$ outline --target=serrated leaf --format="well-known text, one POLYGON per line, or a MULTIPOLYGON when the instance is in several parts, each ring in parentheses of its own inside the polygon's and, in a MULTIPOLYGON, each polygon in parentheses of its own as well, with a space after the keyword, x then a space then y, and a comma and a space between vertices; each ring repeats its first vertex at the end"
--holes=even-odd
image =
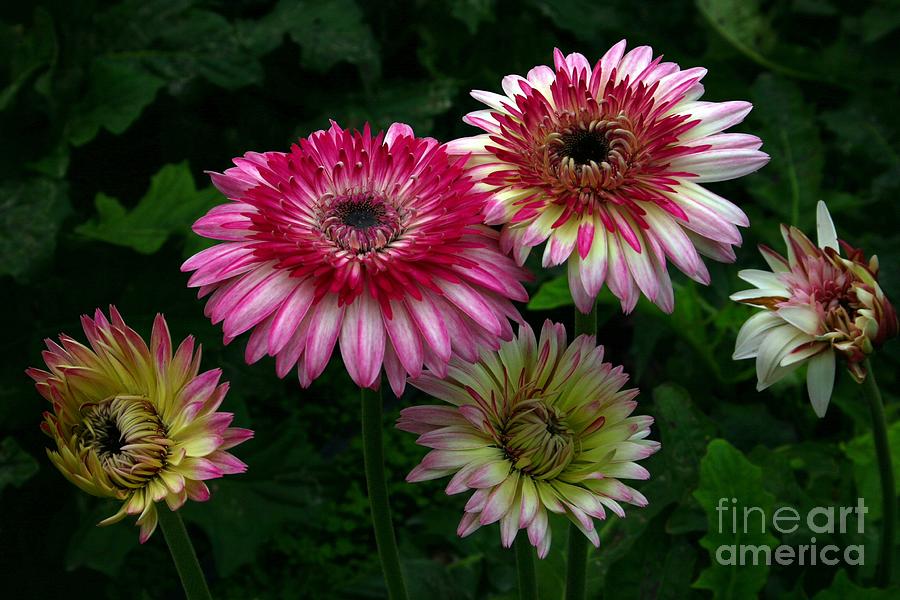
POLYGON ((13 437, 5 437, 0 445, 0 492, 9 486, 18 488, 38 472, 39 466, 36 460, 22 448, 13 437))
POLYGON ((159 250, 171 234, 187 234, 192 223, 214 204, 220 195, 214 187, 197 190, 187 162, 164 166, 152 179, 149 190, 132 210, 126 210, 117 199, 98 192, 95 201, 98 217, 76 227, 76 232, 85 237, 131 248, 143 254, 151 254, 159 250))
POLYGON ((7 274, 22 280, 33 271, 51 258, 56 246, 56 238, 62 222, 71 209, 65 184, 44 178, 18 182, 10 182, 0 185, 0 274, 7 274))
POLYGON ((92 140, 102 127, 115 135, 122 133, 137 119, 145 107, 153 101, 157 92, 164 84, 164 80, 149 73, 141 67, 125 61, 105 59, 98 59, 93 62, 87 85, 87 92, 73 107, 66 128, 66 136, 69 142, 76 146, 82 145, 92 140))
POLYGON ((751 93, 754 109, 751 114, 754 122, 759 124, 759 132, 772 159, 769 165, 758 174, 749 190, 752 195, 780 216, 781 221, 803 227, 811 224, 815 205, 819 198, 824 169, 824 150, 812 107, 805 102, 802 92, 797 85, 787 80, 777 78, 769 74, 762 74, 754 84, 751 93))
MULTIPOLYGON (((723 525, 720 531, 719 524, 721 512, 716 510, 721 498, 730 510, 741 510, 741 507, 760 507, 766 515, 770 515, 775 498, 764 489, 761 469, 752 463, 738 450, 722 439, 714 439, 709 445, 700 466, 700 484, 694 495, 707 515, 708 532, 701 540, 701 545, 709 551, 711 565, 702 572, 693 587, 712 591, 715 599, 730 600, 755 599, 767 580, 769 569, 762 561, 758 564, 749 561, 744 564, 720 564, 717 558, 718 551, 722 548, 733 547, 735 558, 740 559, 742 546, 774 546, 778 541, 770 532, 763 533, 755 527, 747 527, 745 531, 742 523, 738 520, 737 532, 732 530, 730 519, 723 519, 723 525), (737 499, 737 509, 729 501, 733 498, 737 499)), ((727 558, 727 551, 721 555, 727 558)))

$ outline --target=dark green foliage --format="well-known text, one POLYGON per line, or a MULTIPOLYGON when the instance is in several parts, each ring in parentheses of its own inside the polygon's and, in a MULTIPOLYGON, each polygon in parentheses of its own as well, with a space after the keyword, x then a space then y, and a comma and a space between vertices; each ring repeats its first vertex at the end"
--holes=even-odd
MULTIPOLYGON (((709 187, 741 205, 752 219, 736 265, 710 265, 713 283, 708 289, 675 275, 676 311, 669 317, 644 300, 626 317, 608 291, 600 296, 600 338, 612 363, 623 364, 642 391, 638 413, 654 415, 663 450, 645 462, 653 477, 636 485, 651 503, 599 524, 602 544, 589 554, 588 598, 888 598, 897 593, 870 590, 882 511, 867 414, 858 386, 841 372, 826 419, 814 418, 800 374, 757 394, 753 363, 730 360, 735 334, 751 311, 726 298, 740 287, 737 269, 762 266, 756 243, 780 246, 779 222, 812 228, 816 200, 827 200, 842 238, 880 256, 887 297, 900 299, 900 150, 900 16, 896 0, 851 5, 832 0, 544 1, 478 0, 370 2, 359 0, 129 0, 119 2, 45 0, 37 3, 4 3, 0 11, 0 279, 5 302, 0 350, 0 557, 4 598, 170 598, 181 593, 161 535, 140 546, 129 520, 104 529, 94 526, 116 506, 84 495, 64 480, 45 457, 38 425, 46 405, 22 370, 41 364, 41 339, 65 332, 81 338, 78 316, 113 302, 145 336, 156 312, 165 312, 175 338, 193 334, 204 344, 204 365, 221 367, 233 387, 222 409, 236 412, 236 423, 258 433, 235 453, 251 465, 247 474, 215 481, 210 503, 185 507, 184 515, 216 598, 383 598, 384 594, 368 519, 361 459, 358 395, 337 360, 309 390, 275 378, 273 360, 244 365, 244 336, 225 347, 178 267, 207 242, 189 232, 192 221, 220 199, 202 171, 226 169, 243 151, 281 150, 334 118, 343 125, 384 127, 397 119, 441 140, 475 133, 459 117, 481 106, 467 96, 470 89, 498 90, 502 76, 551 62, 554 46, 596 58, 623 36, 633 45, 646 43, 684 67, 708 66, 706 100, 750 99, 756 108, 737 130, 761 135, 772 162, 756 175, 709 187), (733 494, 767 508, 853 505, 861 495, 870 507, 865 531, 819 537, 822 543, 865 545, 867 565, 740 567, 717 566, 710 551, 723 542, 715 527, 717 498, 733 494)), ((513 554, 501 549, 496 525, 460 541, 454 533, 466 499, 445 496, 442 481, 408 485, 402 479, 425 452, 391 425, 402 407, 427 400, 413 389, 400 400, 386 399, 384 422, 391 497, 409 588, 417 598, 468 600, 517 598, 513 554)), ((528 262, 537 276, 526 316, 536 326, 547 317, 573 325, 564 269, 540 270, 538 251, 528 262)), ((542 598, 558 598, 563 588, 567 523, 553 518, 554 548, 536 569, 542 598)), ((874 360, 886 400, 896 464, 900 465, 895 342, 874 360)), ((804 526, 777 539, 792 546, 808 543, 814 533, 804 526)), ((757 542, 775 543, 770 531, 757 542)))

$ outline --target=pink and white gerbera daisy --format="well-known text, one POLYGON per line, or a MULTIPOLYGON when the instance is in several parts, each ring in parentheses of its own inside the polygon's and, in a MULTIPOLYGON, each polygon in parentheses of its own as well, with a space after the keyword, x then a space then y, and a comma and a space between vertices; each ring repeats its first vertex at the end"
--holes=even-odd
POLYGON ((755 171, 769 161, 757 136, 720 132, 742 121, 752 107, 748 102, 701 102, 703 68, 680 69, 677 64, 654 58, 650 46, 636 47, 626 54, 624 40, 612 47, 593 67, 583 55, 554 53, 554 68, 541 65, 530 70, 525 77, 510 75, 501 80, 504 95, 474 90, 472 96, 490 108, 469 113, 463 120, 487 133, 448 143, 449 152, 469 157, 485 190, 492 192, 486 223, 504 225, 500 246, 522 264, 532 248, 546 241, 542 265, 555 266, 568 260, 569 287, 578 309, 589 312, 605 281, 628 313, 634 308, 641 292, 667 312, 673 311, 673 291, 666 265, 668 259, 693 280, 707 284, 710 277, 699 253, 726 263, 734 260, 733 246, 742 243, 737 226, 748 226, 747 216, 733 204, 698 184, 733 179, 755 171))
POLYGON ((212 173, 212 181, 232 202, 215 207, 193 225, 195 233, 223 242, 188 259, 181 269, 194 272, 188 285, 200 288, 200 297, 210 295, 205 311, 214 323, 222 322, 226 341, 252 329, 246 352, 248 363, 267 355, 276 356, 276 374, 283 378, 296 364, 300 383, 306 387, 323 372, 336 342, 352 379, 360 386, 378 388, 382 364, 394 391, 402 394, 407 376, 419 376, 424 365, 444 374, 452 353, 474 361, 482 348, 494 348, 514 335, 508 319, 521 319, 511 300, 524 301, 528 296, 521 283, 527 274, 499 250, 498 234, 481 223, 486 194, 473 189, 475 183, 463 161, 452 157, 432 138, 416 138, 408 125, 394 124, 384 133, 344 130, 333 122, 331 128, 300 140, 289 152, 248 153, 222 174, 212 173))
POLYGON ((419 435, 417 443, 432 449, 406 479, 415 482, 452 476, 445 490, 449 495, 472 491, 457 533, 464 538, 482 526, 499 521, 502 544, 508 548, 522 528, 543 559, 552 543, 547 511, 566 515, 596 547, 600 541, 592 519, 605 519, 607 509, 624 518, 621 502, 645 507, 647 499, 620 479, 647 479, 650 473, 636 462, 658 451, 659 443, 648 439, 652 416, 630 416, 636 407, 637 389, 622 389, 628 379, 622 368, 603 361, 604 350, 591 335, 581 335, 568 346, 564 326, 545 321, 538 341, 529 325, 521 325, 518 337, 502 344, 498 352, 485 351, 475 365, 454 358, 446 378, 428 372, 410 383, 414 386, 446 402, 448 406, 415 406, 402 410, 397 427, 419 435))
POLYGON ((787 248, 787 259, 762 244, 759 249, 772 271, 750 269, 740 271, 739 277, 757 287, 732 294, 731 299, 766 309, 749 318, 738 333, 733 359, 755 358, 759 390, 765 389, 802 365, 807 364, 807 387, 812 406, 817 416, 824 417, 832 393, 835 376, 836 358, 842 357, 856 382, 863 382, 867 375, 864 361, 876 348, 899 333, 897 314, 878 283, 878 257, 866 260, 862 252, 839 239, 826 205, 820 201, 817 208, 817 246, 799 229, 782 225, 781 229, 787 248), (842 246, 849 258, 839 256, 842 246))

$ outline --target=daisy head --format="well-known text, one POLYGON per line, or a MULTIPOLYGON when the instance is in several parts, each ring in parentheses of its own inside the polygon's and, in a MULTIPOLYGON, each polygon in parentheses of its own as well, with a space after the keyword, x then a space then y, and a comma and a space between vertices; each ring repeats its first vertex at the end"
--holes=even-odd
POLYGON ((228 390, 228 383, 219 383, 221 372, 218 368, 200 374, 200 350, 189 336, 174 350, 164 317, 156 315, 149 347, 112 306, 109 319, 98 309, 93 318, 82 316, 82 323, 88 346, 61 334, 59 345, 48 338, 43 356, 48 370, 28 369, 27 374, 35 381, 38 392, 51 403, 51 410, 45 412, 41 428, 55 443, 55 449, 47 449, 50 460, 69 481, 90 494, 122 501, 119 511, 99 524, 104 525, 119 521, 127 515, 136 515, 142 544, 157 527, 157 502, 165 501, 169 510, 179 509, 187 500, 206 501, 211 493, 204 481, 247 470, 245 464, 226 451, 253 436, 251 430, 229 427, 234 415, 217 411, 228 390))
POLYGON ((568 346, 564 326, 546 321, 538 340, 528 325, 520 326, 518 337, 502 344, 499 351, 486 351, 475 364, 453 359, 446 378, 427 373, 410 383, 448 404, 437 406, 416 406, 402 410, 397 427, 419 435, 417 442, 431 450, 406 479, 415 482, 452 476, 445 490, 449 494, 471 492, 457 533, 465 537, 481 527, 499 521, 502 544, 509 548, 520 529, 526 529, 529 540, 543 559, 552 543, 547 512, 565 514, 595 546, 600 543, 593 519, 606 519, 606 509, 624 517, 623 503, 646 506, 646 497, 620 480, 649 478, 649 472, 636 462, 659 450, 659 443, 647 439, 653 419, 648 416, 630 416, 636 407, 637 389, 622 389, 628 379, 622 368, 603 362, 604 351, 593 336, 581 335, 568 346))
POLYGON ((758 390, 765 389, 802 365, 807 364, 807 387, 812 406, 818 416, 824 416, 833 390, 836 358, 841 358, 856 381, 861 383, 866 377, 864 359, 886 340, 898 334, 897 315, 878 284, 878 259, 874 256, 867 261, 862 252, 837 238, 835 227, 824 203, 820 201, 817 208, 817 245, 797 228, 782 225, 781 229, 787 248, 787 259, 762 244, 760 250, 771 271, 750 269, 741 271, 739 277, 757 287, 733 294, 731 299, 765 309, 747 320, 738 333, 734 359, 756 358, 758 390), (841 247, 848 257, 840 256, 841 247))
POLYGON ((396 394, 402 392, 407 376, 417 376, 425 365, 442 374, 453 352, 474 361, 482 348, 493 348, 514 334, 508 320, 520 318, 511 301, 528 299, 521 282, 527 275, 499 250, 499 235, 481 223, 486 194, 474 189, 474 180, 461 159, 448 156, 446 149, 431 138, 416 138, 408 125, 394 124, 385 132, 351 131, 334 124, 301 140, 287 152, 250 153, 234 160, 236 167, 212 175, 213 183, 230 199, 195 222, 194 232, 222 242, 190 258, 181 269, 194 272, 188 285, 200 288, 200 297, 209 295, 205 313, 216 323, 222 323, 226 341, 252 329, 245 356, 252 363, 267 354, 276 358, 276 371, 282 378, 294 367, 304 387, 322 373, 337 343, 352 380, 362 387, 378 387, 383 367, 396 394))
POLYGON ((735 205, 699 184, 733 179, 757 170, 769 160, 756 136, 721 132, 741 122, 752 107, 748 102, 702 102, 704 68, 683 69, 654 55, 651 47, 640 46, 626 53, 623 39, 592 66, 585 55, 554 53, 554 67, 540 65, 523 76, 509 75, 502 80, 503 94, 475 90, 471 95, 489 108, 469 113, 463 120, 486 133, 450 142, 449 152, 469 157, 480 180, 480 188, 491 193, 487 213, 487 224, 504 224, 500 245, 522 264, 533 247, 545 242, 543 257, 544 267, 568 263, 569 288, 579 310, 589 312, 604 282, 620 300, 626 313, 633 309, 641 293, 667 312, 673 311, 673 291, 666 265, 669 260, 692 279, 707 284, 710 277, 700 255, 730 263, 735 257, 732 247, 742 242, 737 226, 748 226, 747 216, 735 205))

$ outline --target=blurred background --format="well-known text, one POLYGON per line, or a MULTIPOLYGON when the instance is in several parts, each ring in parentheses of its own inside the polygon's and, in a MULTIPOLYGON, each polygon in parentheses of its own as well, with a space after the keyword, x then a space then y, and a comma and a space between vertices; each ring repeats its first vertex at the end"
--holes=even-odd
MULTIPOLYGON (((706 66, 706 100, 750 99, 756 108, 738 130, 761 136, 773 161, 758 174, 710 187, 740 205, 753 222, 735 265, 710 264, 713 284, 704 289, 676 275, 676 312, 669 317, 644 302, 626 318, 608 294, 601 297, 600 336, 609 360, 623 364, 641 390, 639 412, 655 415, 663 450, 646 463, 654 477, 638 486, 651 503, 603 526, 601 548, 590 555, 589 598, 756 598, 857 598, 874 573, 881 507, 867 408, 850 376, 841 371, 828 415, 819 421, 808 404, 802 373, 757 394, 753 363, 730 360, 737 329, 752 311, 726 298, 740 288, 737 269, 763 266, 755 245, 763 241, 782 251, 778 223, 792 223, 813 232, 816 200, 827 201, 841 237, 881 257, 883 287, 889 298, 899 298, 900 130, 900 1, 860 2, 851 9, 836 0, 705 0, 676 2, 499 0, 399 1, 128 0, 122 3, 70 1, 4 3, 0 9, 0 280, 4 306, 0 354, 0 587, 7 598, 174 598, 182 594, 161 534, 141 547, 129 520, 105 529, 94 525, 116 507, 77 491, 56 472, 43 453, 48 441, 37 429, 45 403, 22 371, 41 364, 42 339, 64 332, 82 339, 78 316, 114 302, 132 326, 146 337, 155 312, 165 312, 174 338, 195 334, 204 345, 204 366, 221 366, 233 386, 222 409, 236 412, 235 423, 258 433, 235 452, 251 466, 246 474, 215 481, 210 503, 188 505, 183 512, 216 598, 384 598, 368 519, 358 429, 358 395, 337 360, 309 390, 275 376, 272 359, 247 367, 242 359, 246 335, 225 347, 178 266, 204 245, 189 225, 221 199, 203 171, 226 169, 244 151, 282 150, 333 118, 346 126, 386 126, 397 119, 443 141, 476 132, 459 119, 480 106, 467 95, 470 89, 499 90, 501 76, 552 62, 552 48, 585 53, 593 62, 623 36, 631 46, 647 44, 684 67, 706 66), (716 531, 714 506, 697 498, 731 497, 766 508, 853 505, 861 495, 870 507, 865 534, 818 536, 818 544, 865 544, 867 565, 854 568, 820 566, 721 567, 706 550, 736 541, 716 531), (714 438, 725 438, 736 452, 707 452, 714 438)), ((441 481, 408 486, 402 479, 426 452, 392 425, 400 408, 427 400, 410 388, 402 399, 386 398, 385 425, 391 497, 412 596, 436 600, 516 598, 514 555, 501 549, 496 526, 459 541, 454 532, 466 498, 445 496, 441 481)), ((547 317, 572 325, 571 299, 559 272, 538 269, 526 318, 537 325, 547 317)), ((900 423, 897 418, 897 346, 894 342, 873 361, 888 405, 895 465, 900 465, 900 423)), ((565 524, 555 523, 553 549, 538 571, 543 598, 558 598, 564 574, 565 524)), ((778 538, 787 545, 807 544, 812 533, 804 527, 778 538)), ((748 537, 740 543, 773 543, 772 536, 748 537)))

